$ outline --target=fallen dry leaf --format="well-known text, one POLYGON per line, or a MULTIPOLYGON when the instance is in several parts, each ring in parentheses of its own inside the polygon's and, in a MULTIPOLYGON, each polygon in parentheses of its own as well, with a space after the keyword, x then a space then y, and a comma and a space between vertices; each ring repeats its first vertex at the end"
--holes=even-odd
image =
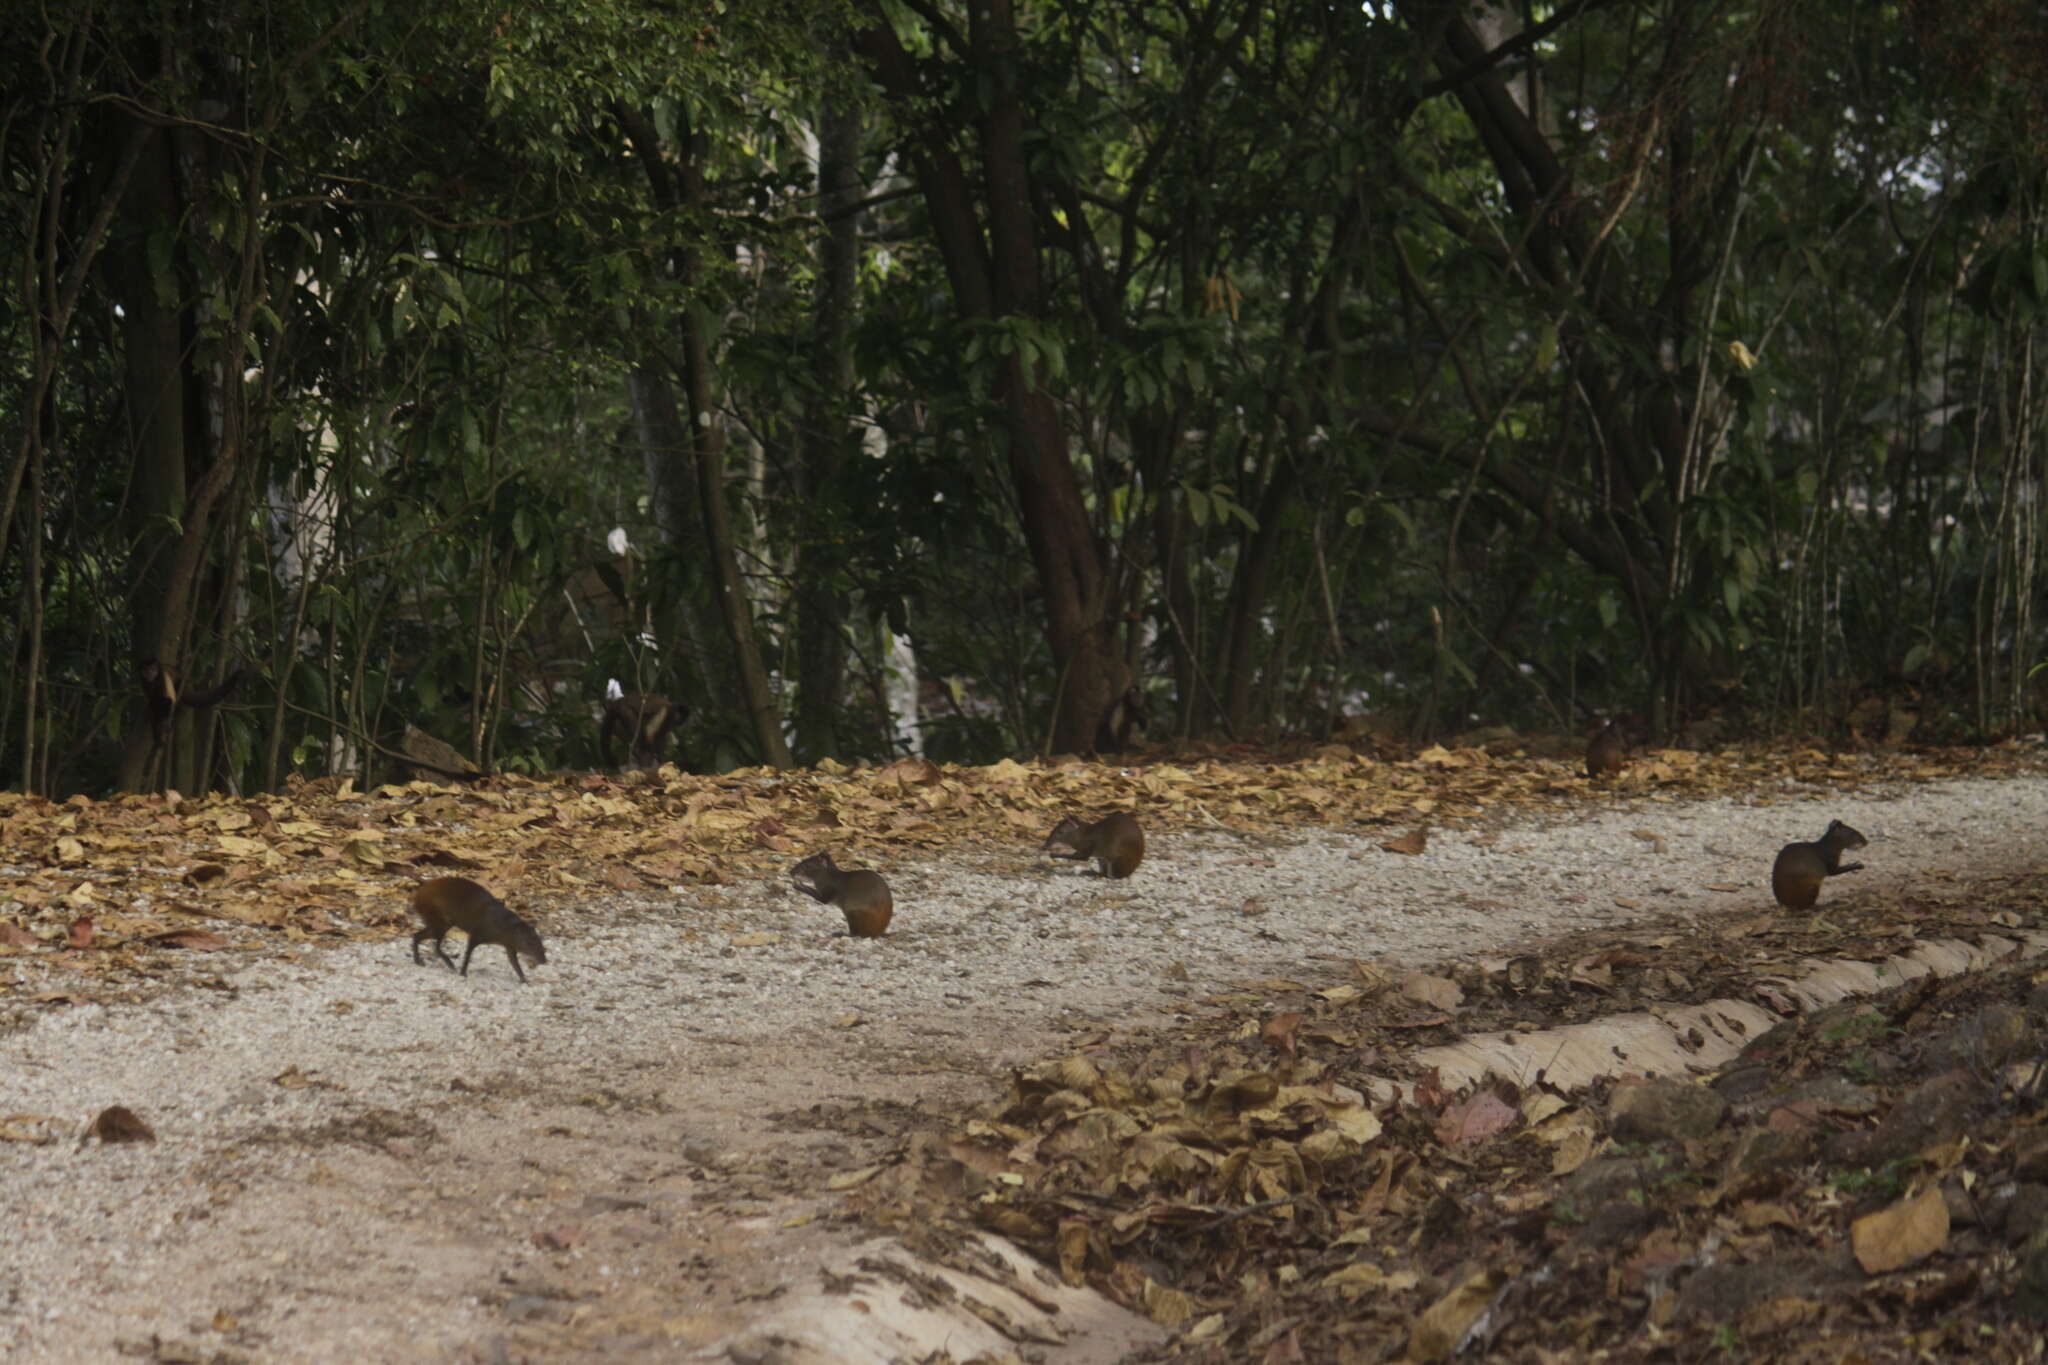
POLYGON ((171 931, 153 936, 149 941, 158 946, 199 951, 219 951, 229 947, 227 941, 204 929, 189 928, 171 931))
POLYGON ((75 949, 83 949, 91 944, 94 933, 94 922, 92 916, 81 916, 72 922, 67 933, 66 946, 75 949))
POLYGON ((1261 1028, 1261 1037, 1290 1059, 1295 1053, 1297 1032, 1305 1017, 1301 1011, 1287 1011, 1272 1018, 1261 1028))
POLYGON ((1499 1132, 1513 1124, 1519 1116, 1517 1111, 1489 1092, 1481 1091, 1447 1112, 1436 1128, 1437 1138, 1448 1147, 1480 1140, 1499 1132))
POLYGON ((1447 978, 1415 972, 1402 980, 1400 990, 1403 996, 1418 1003, 1444 1010, 1456 1009, 1462 1002, 1465 994, 1457 983, 1447 978))
POLYGON ((1406 1358, 1419 1363, 1448 1359, 1468 1330, 1490 1303, 1496 1288, 1495 1276, 1491 1270, 1482 1270, 1470 1276, 1418 1316, 1411 1328, 1406 1358))
POLYGON ((61 1128, 69 1128, 69 1124, 53 1116, 29 1114, 17 1114, 0 1117, 0 1141, 14 1142, 41 1145, 55 1141, 61 1128))
POLYGON ((1405 835, 1382 843, 1378 846, 1386 852, 1407 855, 1419 855, 1425 851, 1427 844, 1427 827, 1419 827, 1405 835))
POLYGON ((1879 1274, 1914 1264, 1946 1246, 1951 1226, 1947 1205, 1938 1188, 1930 1185, 1919 1195, 1854 1221, 1851 1226, 1852 1246, 1857 1261, 1868 1274, 1879 1274))

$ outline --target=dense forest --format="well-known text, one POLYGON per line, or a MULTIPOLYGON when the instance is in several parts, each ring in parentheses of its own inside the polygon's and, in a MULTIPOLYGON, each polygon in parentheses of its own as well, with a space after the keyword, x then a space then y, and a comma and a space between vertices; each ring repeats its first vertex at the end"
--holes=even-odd
POLYGON ((923 753, 942 760, 1339 732, 1368 718, 1415 738, 1490 723, 1581 732, 1595 713, 1628 712, 1660 736, 1701 723, 1956 740, 2036 727, 2048 393, 2048 16, 2030 0, 1842 6, 1810 0, 1525 3, 1045 0, 578 0, 536 5, 358 0, 24 4, 0 40, 0 236, 11 306, 0 313, 0 782, 43 793, 278 788, 290 775, 383 775, 413 726, 495 772, 594 764, 607 689, 674 699, 663 755, 702 769, 923 753))

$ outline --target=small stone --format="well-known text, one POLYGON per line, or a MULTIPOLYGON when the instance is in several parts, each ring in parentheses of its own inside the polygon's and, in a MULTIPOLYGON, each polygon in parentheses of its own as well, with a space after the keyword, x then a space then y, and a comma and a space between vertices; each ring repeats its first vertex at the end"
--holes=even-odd
POLYGON ((1751 1130, 1741 1138, 1730 1160, 1731 1169, 1741 1173, 1750 1174, 1802 1165, 1812 1151, 1812 1143, 1806 1132, 1763 1128, 1751 1130))
POLYGON ((114 1105, 106 1108, 94 1119, 87 1133, 104 1143, 153 1142, 157 1139, 149 1125, 126 1106, 114 1105))
POLYGON ((1824 1075, 1791 1087, 1784 1098, 1790 1102, 1808 1102, 1821 1111, 1858 1116, 1875 1113, 1879 1102, 1877 1093, 1872 1089, 1855 1083, 1840 1075, 1824 1075))
POLYGON ((1728 1103, 1720 1094, 1703 1086, 1667 1079, 1657 1079, 1641 1084, 1618 1087, 1610 1098, 1608 1112, 1610 1131, 1617 1140, 1649 1142, 1702 1139, 1712 1133, 1729 1111, 1728 1103))
POLYGON ((2048 1129, 2037 1128, 2022 1131, 2014 1136, 2013 1175, 2020 1180, 2038 1180, 2048 1176, 2048 1129))
POLYGON ((1703 1267, 1687 1279, 1678 1292, 1680 1316, 1711 1320, 1727 1320, 1764 1301, 1785 1297, 1817 1297, 1817 1290, 1829 1282, 1843 1279, 1843 1272, 1831 1270, 1817 1255, 1798 1253, 1742 1265, 1721 1264, 1703 1267))
POLYGON ((1988 1005, 1966 1022, 1933 1040, 1927 1047, 1925 1054, 1930 1069, 1936 1071, 1964 1069, 1985 1073, 1995 1072, 2035 1046, 2035 1034, 2023 1010, 2007 1004, 1988 1005))
POLYGON ((2000 1226, 2005 1240, 2009 1244, 2023 1243, 2048 1229, 2048 1186, 2029 1182, 2016 1186, 2002 1203, 2003 1222, 2000 1226))
POLYGON ((2019 1276, 2012 1300, 2015 1309, 2024 1316, 2038 1322, 2048 1322, 2048 1227, 2042 1227, 2030 1237, 2019 1259, 2019 1276))
POLYGON ((1751 1065, 1738 1063, 1716 1075, 1710 1082, 1711 1087, 1732 1105, 1741 1106, 1761 1099, 1773 1084, 1774 1074, 1770 1067, 1763 1065, 1751 1065))
POLYGON ((1583 1214, 1640 1190, 1647 1190, 1664 1168, 1663 1164, 1642 1157, 1597 1157, 1584 1163, 1568 1180, 1559 1202, 1571 1205, 1583 1214))
POLYGON ((1976 1106, 1987 1096, 1986 1086, 1975 1075, 1962 1071, 1949 1071, 1929 1079, 1900 1099, 1876 1129, 1838 1134, 1827 1146, 1833 1160, 1865 1166, 1875 1166, 1914 1155, 1960 1136, 1972 1123, 1976 1106))
POLYGON ((1584 1248, 1614 1249, 1635 1241, 1657 1221, 1657 1215, 1647 1207, 1624 1199, 1608 1203, 1590 1217, 1573 1240, 1584 1248))

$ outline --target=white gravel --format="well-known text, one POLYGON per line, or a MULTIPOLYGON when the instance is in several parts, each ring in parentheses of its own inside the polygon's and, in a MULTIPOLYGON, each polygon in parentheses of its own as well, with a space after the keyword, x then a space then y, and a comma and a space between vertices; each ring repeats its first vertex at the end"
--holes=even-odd
MULTIPOLYGON (((533 908, 552 958, 519 987, 498 948, 480 949, 468 979, 411 962, 408 942, 204 957, 226 989, 184 984, 135 1004, 53 1006, 0 1042, 0 1260, 0 1354, 11 1360, 98 1360, 154 1338, 250 1360, 486 1359, 540 1349, 547 1358, 660 1357, 717 1339, 779 1273, 776 1209, 813 1175, 875 1154, 846 1129, 787 1121, 811 1105, 936 1104, 988 1093, 980 1077, 1059 1045, 1053 1028, 1076 1016, 1125 1023, 1262 976, 1327 979, 1358 959, 1411 963, 1490 952, 1576 928, 1768 908, 1767 868, 1778 846, 1844 818, 1869 836, 1865 872, 1829 882, 1822 903, 2027 866, 2048 823, 2048 778, 1951 781, 1880 794, 1670 804, 1648 799, 1485 831, 1434 830, 1422 856, 1392 855, 1355 836, 1317 832, 1289 841, 1156 831, 1137 876, 1115 883, 1019 849, 883 864, 899 906, 887 938, 848 940, 836 915, 781 883, 533 908), (127 1104, 155 1128, 157 1143, 106 1147, 76 1137, 107 1104, 127 1104), (717 1272, 675 1268, 715 1243, 717 1272), (738 1199, 765 1200, 766 1219, 738 1219, 738 1199), (568 1218, 568 1247, 534 1242, 568 1218)), ((0 1000, 48 988, 37 968, 0 957, 0 1000)))

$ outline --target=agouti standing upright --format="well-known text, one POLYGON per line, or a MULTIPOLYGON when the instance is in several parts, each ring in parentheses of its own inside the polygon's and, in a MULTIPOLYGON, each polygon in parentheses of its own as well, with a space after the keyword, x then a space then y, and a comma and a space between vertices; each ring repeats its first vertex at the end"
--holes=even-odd
POLYGON ((836 906, 844 915, 849 934, 854 937, 881 937, 893 917, 893 898, 886 882, 880 874, 868 869, 839 869, 828 851, 822 851, 801 861, 791 869, 792 880, 798 888, 819 902, 836 906))
POLYGON ((1862 869, 1862 863, 1841 864, 1839 860, 1844 851, 1867 846, 1867 839, 1854 829, 1837 820, 1832 821, 1819 841, 1789 843, 1781 850, 1774 861, 1771 879, 1774 896, 1780 904, 1791 909, 1809 909, 1815 904, 1822 884, 1827 877, 1862 869))
POLYGON ((1143 859, 1145 844, 1143 832, 1136 818, 1131 813, 1119 811, 1086 825, 1070 815, 1057 824, 1044 843, 1042 851, 1071 860, 1093 858, 1101 876, 1119 879, 1129 877, 1143 859))
POLYGON ((1590 739, 1585 756, 1585 772, 1588 777, 1594 779, 1610 778, 1620 773, 1627 764, 1626 744, 1617 723, 1609 719, 1590 739))
POLYGON ((481 885, 462 877, 442 877, 420 884, 413 893, 411 904, 425 926, 412 937, 414 962, 423 965, 419 951, 421 940, 432 938, 437 956, 453 970, 457 966, 446 953, 443 941, 451 927, 465 931, 469 942, 459 971, 466 977, 472 955, 481 944, 502 945, 521 983, 526 980, 518 958, 523 955, 538 965, 548 961, 544 946, 534 927, 481 885))

